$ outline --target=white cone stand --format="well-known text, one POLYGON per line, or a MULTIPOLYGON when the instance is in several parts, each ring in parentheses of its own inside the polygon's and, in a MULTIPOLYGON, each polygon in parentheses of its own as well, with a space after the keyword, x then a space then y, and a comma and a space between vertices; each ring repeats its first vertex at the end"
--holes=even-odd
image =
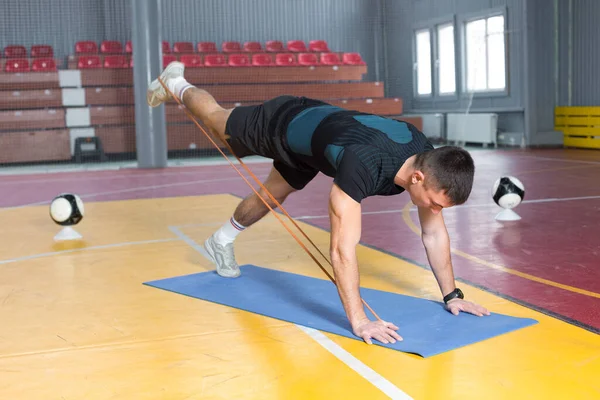
POLYGON ((55 241, 61 241, 74 240, 81 239, 82 235, 80 234, 71 227, 67 226, 62 229, 54 238, 55 241))
POLYGON ((498 221, 514 221, 521 220, 521 217, 515 212, 511 209, 504 209, 504 210, 498 213, 495 218, 498 221))

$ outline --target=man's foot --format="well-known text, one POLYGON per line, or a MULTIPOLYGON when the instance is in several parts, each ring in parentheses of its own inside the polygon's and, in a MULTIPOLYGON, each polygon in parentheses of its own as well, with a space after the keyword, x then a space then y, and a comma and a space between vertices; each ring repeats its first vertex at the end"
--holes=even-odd
MULTIPOLYGON (((159 81, 156 79, 148 86, 147 93, 147 104, 152 107, 157 107, 171 98, 170 94, 166 91, 159 81)), ((183 75, 185 67, 181 62, 173 61, 164 69, 160 75, 161 80, 171 89, 172 86, 169 86, 169 81, 178 78, 183 79, 183 75)))
POLYGON ((216 269, 217 273, 221 276, 229 278, 234 278, 240 276, 241 273, 234 256, 233 243, 226 244, 225 246, 217 243, 213 235, 205 241, 204 246, 205 249, 212 259, 213 263, 215 263, 217 268, 216 269))

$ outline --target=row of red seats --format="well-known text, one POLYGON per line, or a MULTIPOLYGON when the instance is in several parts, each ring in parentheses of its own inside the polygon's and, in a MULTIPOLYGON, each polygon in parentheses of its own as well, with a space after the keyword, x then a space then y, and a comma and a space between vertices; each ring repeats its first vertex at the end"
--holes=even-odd
MULTIPOLYGON (((27 50, 25 46, 19 45, 10 45, 5 47, 3 53, 5 58, 27 58, 28 56, 27 50)), ((32 45, 31 48, 31 58, 52 58, 54 54, 52 46, 46 45, 32 45)))
MULTIPOLYGON (((323 40, 312 40, 307 47, 305 42, 300 40, 292 40, 287 42, 287 49, 281 41, 272 40, 265 43, 265 49, 260 42, 252 41, 248 41, 242 44, 236 41, 226 41, 222 43, 221 48, 223 53, 252 52, 261 52, 265 51, 274 53, 287 51, 296 53, 313 52, 330 52, 327 42, 323 40)), ((127 40, 124 52, 122 42, 106 40, 101 42, 100 49, 98 49, 97 43, 93 41, 81 41, 76 43, 75 48, 75 54, 92 54, 96 53, 109 54, 132 53, 132 42, 127 40)), ((215 42, 198 42, 196 48, 192 42, 183 41, 174 43, 172 51, 169 42, 163 40, 162 45, 162 53, 193 53, 197 52, 204 53, 214 53, 219 52, 215 42)))
POLYGON ((4 71, 9 73, 28 72, 32 71, 35 72, 53 72, 57 71, 56 61, 52 58, 37 58, 33 59, 31 64, 27 58, 12 58, 7 60, 5 64, 4 71))
MULTIPOLYGON (((183 54, 178 57, 174 55, 163 55, 163 66, 179 59, 187 67, 263 66, 306 66, 327 65, 331 66, 338 65, 365 65, 359 53, 343 53, 341 60, 337 53, 321 53, 319 59, 315 53, 301 53, 297 55, 292 53, 277 53, 274 58, 269 54, 255 54, 251 56, 247 54, 208 54, 203 57, 198 54, 183 54)), ((78 69, 103 68, 129 68, 133 66, 133 60, 123 55, 105 55, 102 61, 99 55, 78 56, 78 69)), ((14 58, 6 61, 4 71, 12 73, 35 71, 33 72, 52 72, 57 70, 56 61, 51 58, 41 58, 33 59, 31 63, 25 58, 14 58)))
MULTIPOLYGON (((198 54, 183 54, 178 57, 174 55, 163 55, 163 65, 165 66, 174 61, 179 60, 187 67, 225 67, 230 66, 234 67, 255 66, 309 66, 326 65, 330 66, 339 65, 365 65, 359 53, 343 53, 341 60, 337 53, 321 53, 320 58, 314 53, 300 53, 297 57, 292 53, 279 53, 275 54, 275 58, 268 54, 259 54, 251 55, 245 54, 208 54, 203 57, 198 54)), ((101 62, 100 56, 95 55, 78 57, 78 69, 103 68, 129 68, 133 66, 133 60, 123 55, 106 55, 101 62)))

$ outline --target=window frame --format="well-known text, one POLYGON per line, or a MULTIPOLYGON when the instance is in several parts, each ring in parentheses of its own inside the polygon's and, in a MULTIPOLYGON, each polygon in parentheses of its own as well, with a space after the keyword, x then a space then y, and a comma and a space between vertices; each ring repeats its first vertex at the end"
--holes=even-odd
POLYGON ((420 101, 447 101, 458 100, 460 92, 460 60, 458 52, 460 47, 458 40, 459 28, 457 24, 456 14, 428 20, 417 23, 412 26, 412 68, 413 90, 413 99, 420 101), (455 77, 455 92, 442 94, 439 91, 440 80, 439 75, 438 26, 452 25, 454 34, 454 55, 455 77), (418 77, 416 65, 417 61, 417 53, 416 34, 424 30, 428 30, 430 35, 430 53, 431 89, 431 93, 426 95, 418 93, 418 77))
POLYGON ((433 98, 435 92, 434 88, 433 65, 433 37, 432 32, 429 26, 425 25, 417 26, 413 27, 412 34, 412 39, 413 55, 412 59, 413 93, 414 98, 423 99, 433 98), (418 82, 417 51, 417 34, 424 31, 429 31, 430 57, 430 66, 429 64, 431 80, 430 82, 431 90, 430 94, 420 94, 418 90, 418 82))
MULTIPOLYGON (((465 97, 504 97, 509 95, 510 89, 510 69, 508 30, 507 12, 505 7, 497 7, 488 9, 480 12, 467 14, 463 15, 460 21, 461 69, 461 94, 465 97), (486 20, 487 27, 487 19, 498 16, 503 16, 504 42, 504 74, 505 84, 503 89, 488 89, 470 91, 468 88, 467 53, 467 42, 466 31, 467 23, 479 20, 486 20)), ((488 58, 488 53, 486 50, 486 61, 488 58)), ((486 47, 487 45, 487 37, 486 39, 486 47)), ((486 81, 486 86, 489 84, 486 81)))
POLYGON ((434 26, 435 32, 435 59, 433 60, 434 66, 435 93, 437 98, 443 99, 454 100, 458 99, 460 88, 459 72, 460 66, 457 55, 458 44, 457 35, 457 28, 454 17, 451 21, 436 23, 434 26), (453 27, 454 59, 454 92, 446 93, 440 93, 440 80, 439 57, 439 27, 451 26, 453 27))

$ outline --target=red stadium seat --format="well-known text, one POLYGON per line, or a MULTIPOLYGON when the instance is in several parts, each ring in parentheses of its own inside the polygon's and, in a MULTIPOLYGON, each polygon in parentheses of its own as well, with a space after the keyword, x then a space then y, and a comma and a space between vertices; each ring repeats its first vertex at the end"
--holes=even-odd
POLYGON ((198 42, 197 47, 198 52, 205 53, 213 53, 218 52, 218 50, 215 42, 198 42))
POLYGON ((297 65, 296 59, 294 54, 290 53, 277 53, 276 56, 275 61, 276 65, 281 66, 293 66, 297 65))
POLYGON ((57 70, 56 61, 52 58, 37 58, 33 60, 32 65, 32 71, 37 72, 52 72, 57 70))
POLYGON ((337 53, 321 53, 320 59, 320 63, 324 65, 341 65, 342 63, 337 53))
POLYGON ((129 64, 127 61, 126 57, 123 55, 106 55, 104 58, 104 67, 107 68, 129 68, 129 64))
POLYGON ((311 66, 318 65, 318 59, 316 54, 314 53, 300 53, 298 56, 298 64, 307 66, 311 66))
POLYGON ((222 44, 222 51, 226 53, 231 53, 240 52, 242 51, 241 46, 239 42, 231 41, 224 41, 222 44))
POLYGON ((257 54, 253 54, 252 57, 252 65, 255 66, 269 66, 274 64, 272 56, 269 54, 259 53, 257 54))
POLYGON ((283 43, 280 41, 272 40, 266 42, 266 50, 269 52, 281 52, 285 51, 283 43))
POLYGON ((112 41, 106 40, 101 42, 100 52, 104 54, 118 54, 123 53, 123 48, 121 42, 117 41, 112 41))
POLYGON ((12 73, 26 72, 30 71, 30 67, 28 59, 20 58, 12 58, 6 61, 5 69, 5 72, 12 73))
MULTIPOLYGON (((166 54, 171 52, 170 46, 168 42, 164 41, 162 43, 162 50, 163 54, 166 54)), ((131 54, 133 51, 132 45, 132 41, 127 41, 126 44, 125 49, 125 53, 131 54)))
POLYGON ((344 53, 343 56, 343 63, 347 65, 364 65, 366 64, 362 59, 359 53, 344 53))
POLYGON ((98 49, 97 45, 98 44, 93 41, 80 41, 76 43, 75 48, 75 53, 78 54, 94 53, 98 53, 98 49))
POLYGON ((219 67, 228 66, 226 59, 226 57, 222 54, 209 54, 204 57, 204 65, 207 67, 219 67))
POLYGON ((186 67, 202 67, 203 65, 201 56, 197 54, 185 54, 181 55, 180 60, 186 67))
POLYGON ((25 47, 20 45, 10 45, 5 47, 4 52, 4 56, 7 58, 27 58, 27 51, 25 47))
POLYGON ((190 42, 176 42, 174 43, 174 47, 173 49, 175 53, 194 53, 194 47, 192 43, 190 42))
POLYGON ((174 61, 177 61, 177 56, 168 54, 170 55, 163 55, 163 68, 164 68, 174 61))
POLYGON ((54 57, 53 48, 52 46, 48 45, 33 45, 31 48, 31 57, 34 58, 52 58, 54 57))
POLYGON ((292 40, 287 42, 287 49, 288 51, 301 53, 302 52, 307 52, 307 49, 305 44, 304 41, 298 40, 292 40))
POLYGON ((246 52, 261 52, 263 51, 261 43, 253 41, 247 41, 249 42, 245 42, 243 46, 243 50, 246 52))
POLYGON ((228 63, 230 66, 237 67, 246 67, 251 65, 250 58, 248 54, 231 54, 228 58, 228 63))
POLYGON ((95 55, 90 55, 92 56, 79 56, 78 59, 78 68, 81 69, 85 69, 102 68, 102 63, 101 65, 100 57, 95 55))
POLYGON ((327 42, 323 40, 311 40, 309 43, 309 51, 314 52, 330 52, 327 42))

